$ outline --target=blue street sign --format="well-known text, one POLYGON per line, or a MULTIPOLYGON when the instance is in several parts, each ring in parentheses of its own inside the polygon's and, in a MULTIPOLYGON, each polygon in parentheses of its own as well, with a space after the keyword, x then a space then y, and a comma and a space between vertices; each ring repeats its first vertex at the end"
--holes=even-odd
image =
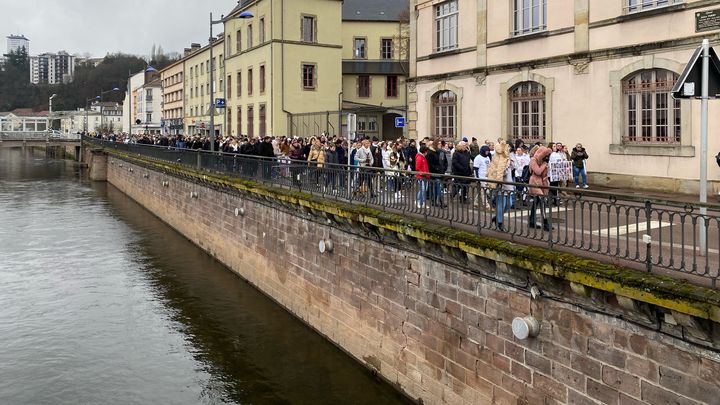
POLYGON ((395 120, 395 127, 398 128, 404 128, 406 125, 406 118, 404 117, 396 117, 395 120))
POLYGON ((226 106, 226 100, 222 98, 217 98, 215 101, 215 107, 218 108, 225 108, 226 106))

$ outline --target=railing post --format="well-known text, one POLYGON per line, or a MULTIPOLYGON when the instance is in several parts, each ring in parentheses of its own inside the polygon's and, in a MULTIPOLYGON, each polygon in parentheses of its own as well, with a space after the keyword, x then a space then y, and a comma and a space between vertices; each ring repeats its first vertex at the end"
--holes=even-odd
POLYGON ((196 166, 198 171, 200 171, 202 168, 202 163, 201 154, 200 150, 197 150, 196 161, 196 166))
MULTIPOLYGON (((652 242, 649 237, 648 240, 644 240, 646 247, 646 257, 645 262, 647 272, 652 272, 652 242)), ((652 204, 650 200, 646 200, 645 205, 646 230, 648 237, 651 230, 652 204)))

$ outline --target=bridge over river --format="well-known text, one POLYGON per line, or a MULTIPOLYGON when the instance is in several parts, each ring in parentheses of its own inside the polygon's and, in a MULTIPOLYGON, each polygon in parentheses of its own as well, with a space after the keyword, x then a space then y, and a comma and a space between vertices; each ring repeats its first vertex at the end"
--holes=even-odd
POLYGON ((60 146, 75 146, 80 147, 81 136, 78 134, 68 134, 56 131, 25 132, 7 131, 2 131, 0 134, 0 148, 17 147, 32 147, 37 146, 42 147, 51 146, 55 147, 60 146))

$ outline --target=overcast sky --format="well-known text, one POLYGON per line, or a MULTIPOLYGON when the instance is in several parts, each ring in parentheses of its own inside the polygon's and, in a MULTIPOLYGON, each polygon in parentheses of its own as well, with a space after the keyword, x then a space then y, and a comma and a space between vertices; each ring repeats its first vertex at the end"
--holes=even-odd
MULTIPOLYGON (((237 5, 237 0, 76 0, 0 0, 0 40, 0 54, 6 52, 6 35, 21 34, 30 39, 30 54, 35 55, 45 52, 56 52, 64 50, 72 54, 77 53, 82 54, 89 53, 94 57, 102 57, 109 53, 121 52, 148 56, 153 44, 161 45, 166 52, 180 52, 192 42, 207 43, 209 35, 209 13, 213 12, 219 19, 220 14, 226 14, 237 5)), ((222 25, 216 25, 214 33, 222 32, 222 25)))

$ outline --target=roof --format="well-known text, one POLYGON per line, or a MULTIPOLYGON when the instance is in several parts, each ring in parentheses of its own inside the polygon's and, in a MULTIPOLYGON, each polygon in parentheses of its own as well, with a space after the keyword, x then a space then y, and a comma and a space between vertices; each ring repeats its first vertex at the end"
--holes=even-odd
POLYGON ((345 21, 400 21, 401 14, 409 12, 409 0, 345 0, 342 7, 342 19, 345 21))
POLYGON ((10 39, 17 39, 28 40, 28 41, 30 40, 23 35, 10 35, 5 38, 10 39))

